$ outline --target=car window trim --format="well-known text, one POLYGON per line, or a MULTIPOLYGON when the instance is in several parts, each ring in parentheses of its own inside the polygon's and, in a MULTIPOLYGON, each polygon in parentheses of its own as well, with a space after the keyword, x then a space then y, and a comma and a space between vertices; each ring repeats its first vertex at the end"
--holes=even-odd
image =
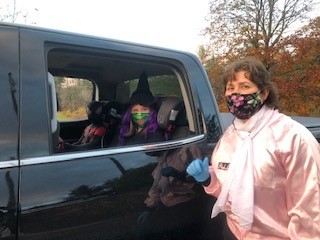
MULTIPOLYGON (((145 144, 141 146, 134 145, 130 146, 117 147, 104 149, 98 149, 91 151, 85 151, 59 154, 43 157, 29 158, 21 160, 20 163, 21 166, 26 166, 57 162, 79 160, 94 157, 105 156, 109 155, 129 153, 133 152, 150 151, 157 151, 166 150, 169 148, 176 148, 188 144, 197 142, 204 139, 206 135, 202 134, 186 138, 150 144, 145 144)), ((1 162, 0 167, 1 169, 1 162)))
POLYGON ((19 160, 10 160, 8 161, 1 161, 0 164, 0 169, 5 169, 9 168, 18 167, 19 165, 19 160))

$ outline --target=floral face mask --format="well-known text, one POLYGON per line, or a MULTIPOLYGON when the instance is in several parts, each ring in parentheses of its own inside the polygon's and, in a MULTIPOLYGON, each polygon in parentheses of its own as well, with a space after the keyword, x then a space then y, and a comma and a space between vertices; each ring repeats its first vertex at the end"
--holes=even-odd
POLYGON ((132 113, 131 114, 131 118, 133 122, 133 124, 137 127, 143 128, 145 125, 149 117, 150 113, 151 112, 134 112, 132 113))
POLYGON ((261 100, 259 95, 259 91, 251 94, 247 94, 233 93, 232 94, 227 96, 227 105, 230 112, 231 113, 236 117, 240 119, 247 119, 249 118, 256 113, 260 109, 262 105, 261 100))

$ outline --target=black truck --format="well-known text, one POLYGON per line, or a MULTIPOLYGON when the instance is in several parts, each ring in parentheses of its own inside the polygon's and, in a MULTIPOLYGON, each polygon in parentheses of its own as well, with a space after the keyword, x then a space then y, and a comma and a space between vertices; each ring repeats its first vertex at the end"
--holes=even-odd
MULTIPOLYGON (((0 239, 193 239, 205 239, 204 234, 208 230, 212 239, 218 239, 221 226, 220 218, 210 220, 210 210, 215 200, 205 194, 200 187, 184 174, 183 169, 176 169, 176 176, 167 176, 168 181, 190 186, 190 200, 170 207, 160 203, 143 222, 137 220, 147 210, 145 201, 154 182, 153 171, 165 157, 179 157, 187 163, 193 161, 195 148, 204 156, 209 156, 225 127, 204 68, 198 58, 192 54, 173 50, 121 41, 21 25, 1 23, 0 28, 0 106, 1 119, 0 158, 0 239), (59 138, 71 144, 81 137, 84 128, 89 124, 85 112, 79 110, 79 115, 67 115, 68 111, 76 112, 80 103, 84 108, 89 101, 98 101, 104 103, 104 120, 114 117, 114 124, 121 118, 142 72, 147 73, 151 90, 157 100, 157 105, 162 115, 158 118, 159 124, 168 137, 164 141, 145 144, 125 145, 113 144, 117 135, 110 130, 110 134, 102 139, 99 148, 76 151, 58 151, 59 138), (116 104, 108 108, 110 102, 116 104)), ((310 126, 319 141, 319 125, 310 126)), ((172 194, 173 201, 177 195, 172 194)))

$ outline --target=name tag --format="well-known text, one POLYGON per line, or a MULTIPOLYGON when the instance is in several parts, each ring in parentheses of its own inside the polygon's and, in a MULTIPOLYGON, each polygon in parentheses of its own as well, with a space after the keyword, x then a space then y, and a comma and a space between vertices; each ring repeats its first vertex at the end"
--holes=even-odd
POLYGON ((218 165, 218 169, 225 170, 227 170, 230 164, 230 163, 223 162, 219 162, 218 165))

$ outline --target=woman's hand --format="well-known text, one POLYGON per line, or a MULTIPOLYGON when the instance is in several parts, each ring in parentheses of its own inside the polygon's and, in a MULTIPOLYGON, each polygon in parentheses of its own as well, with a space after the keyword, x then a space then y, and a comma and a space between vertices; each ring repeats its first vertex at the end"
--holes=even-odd
POLYGON ((209 160, 207 156, 203 161, 197 158, 190 163, 186 170, 188 174, 192 176, 196 181, 202 183, 206 181, 210 176, 209 171, 209 160))

